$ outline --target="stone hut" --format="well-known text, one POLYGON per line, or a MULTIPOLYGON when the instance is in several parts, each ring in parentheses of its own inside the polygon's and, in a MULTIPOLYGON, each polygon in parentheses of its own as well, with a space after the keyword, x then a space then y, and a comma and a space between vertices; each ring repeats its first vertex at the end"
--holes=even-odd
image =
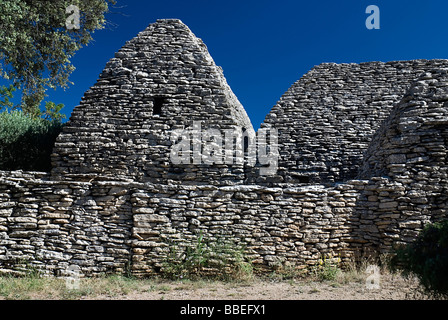
POLYGON ((186 156, 186 163, 175 165, 170 161, 171 131, 178 129, 193 130, 194 124, 204 130, 209 128, 223 131, 231 129, 240 130, 253 134, 253 127, 244 109, 228 85, 220 67, 216 66, 204 43, 194 35, 188 27, 177 19, 164 19, 150 25, 122 47, 107 64, 95 85, 86 92, 79 106, 75 108, 66 127, 57 140, 52 157, 53 175, 84 181, 92 179, 133 179, 137 181, 159 183, 188 183, 233 184, 245 180, 241 165, 194 163, 192 155, 186 156))
POLYGON ((384 122, 374 136, 370 145, 365 154, 358 178, 367 179, 371 177, 386 177, 405 186, 405 192, 401 201, 409 202, 409 207, 418 212, 420 219, 426 217, 427 220, 437 220, 446 217, 448 198, 448 68, 439 68, 426 72, 418 78, 397 105, 393 107, 389 116, 384 122))
POLYGON ((316 183, 330 185, 355 178, 362 163, 363 155, 376 131, 389 114, 395 104, 399 102, 414 80, 426 71, 448 67, 447 60, 412 60, 414 61, 372 62, 356 64, 344 64, 324 63, 315 67, 290 87, 267 116, 261 127, 276 127, 279 135, 279 168, 277 176, 264 180, 258 178, 258 183, 316 183))
POLYGON ((75 266, 84 275, 125 272, 141 277, 162 272, 172 248, 184 253, 197 243, 199 235, 209 243, 223 243, 232 248, 244 246, 244 257, 261 272, 282 269, 307 271, 324 258, 333 263, 343 263, 389 252, 394 244, 412 242, 424 225, 447 217, 448 160, 448 60, 423 60, 350 64, 322 64, 314 68, 294 84, 272 109, 261 128, 278 129, 279 169, 273 176, 257 175, 260 166, 246 168, 243 163, 215 163, 215 148, 197 163, 193 162, 198 146, 219 146, 218 132, 230 132, 235 145, 234 156, 246 154, 246 142, 241 137, 254 137, 255 133, 246 112, 227 84, 221 69, 215 65, 205 46, 181 21, 170 19, 157 21, 124 45, 108 63, 94 86, 87 91, 55 144, 51 172, 0 171, 0 273, 23 273, 31 266, 48 275, 64 276, 75 266), (174 153, 183 161, 173 161, 173 145, 185 141, 174 153), (199 128, 211 134, 196 136, 199 128))

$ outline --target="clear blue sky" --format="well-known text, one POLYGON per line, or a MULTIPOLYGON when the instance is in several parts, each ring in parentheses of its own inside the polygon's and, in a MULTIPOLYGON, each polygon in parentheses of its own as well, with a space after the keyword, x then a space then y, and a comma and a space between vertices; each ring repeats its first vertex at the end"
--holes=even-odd
POLYGON ((221 66, 229 84, 245 108, 256 130, 284 92, 297 80, 314 66, 323 62, 349 63, 353 62, 448 58, 448 0, 428 0, 424 1, 410 0, 343 0, 339 1, 321 0, 308 1, 290 0, 172 0, 156 1, 118 0, 117 5, 107 17, 116 26, 94 32, 94 42, 77 52, 72 61, 76 69, 69 80, 75 83, 66 90, 48 90, 47 100, 65 104, 64 111, 68 117, 87 89, 94 84, 106 63, 122 45, 159 18, 179 18, 199 37, 203 39, 217 65, 221 66), (368 30, 365 26, 367 5, 373 5, 380 7, 381 17, 380 30, 368 30))

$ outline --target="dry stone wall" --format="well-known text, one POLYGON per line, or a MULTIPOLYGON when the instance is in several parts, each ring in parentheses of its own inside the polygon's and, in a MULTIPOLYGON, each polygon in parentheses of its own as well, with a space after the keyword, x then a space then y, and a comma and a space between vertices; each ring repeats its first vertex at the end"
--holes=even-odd
POLYGON ((370 62, 355 64, 344 64, 324 63, 314 68, 291 86, 267 116, 261 127, 275 127, 279 132, 279 168, 277 176, 265 178, 253 175, 250 180, 259 183, 318 183, 330 185, 335 182, 341 182, 355 178, 362 163, 363 156, 375 132, 388 116, 393 106, 399 102, 411 85, 421 74, 435 69, 448 67, 448 60, 413 60, 414 61, 370 62))
POLYGON ((258 270, 271 271, 286 265, 307 270, 323 257, 332 257, 344 263, 364 257, 389 252, 393 244, 412 241, 423 225, 436 220, 431 214, 422 212, 419 203, 405 196, 405 187, 384 177, 371 180, 355 180, 329 188, 319 185, 285 188, 248 185, 229 186, 199 185, 191 186, 109 181, 78 182, 49 180, 50 175, 40 173, 0 172, 0 272, 15 273, 30 267, 36 268, 49 275, 64 275, 69 266, 77 265, 84 275, 125 272, 140 276, 159 273, 167 260, 171 244, 183 248, 194 245, 200 233, 209 241, 223 239, 245 247, 245 253, 258 270))
POLYGON ((24 270, 31 267, 36 268, 47 274, 54 275, 63 275, 70 265, 78 265, 86 275, 110 272, 124 272, 129 264, 130 240, 130 230, 132 226, 132 214, 129 202, 129 190, 119 183, 94 183, 48 180, 49 175, 40 173, 0 172, 0 270, 4 272, 12 272, 24 270))
POLYGON ((418 182, 438 186, 447 180, 448 107, 448 81, 447 68, 444 69, 437 69, 427 72, 416 81, 397 106, 393 108, 388 118, 374 136, 365 156, 359 177, 388 176, 404 183, 418 182))
POLYGON ((127 44, 107 64, 98 81, 83 97, 57 141, 52 156, 52 173, 32 172, 0 172, 0 273, 17 273, 33 267, 49 275, 64 275, 70 266, 78 266, 84 275, 124 272, 142 276, 161 272, 173 245, 183 250, 197 241, 199 234, 209 241, 223 240, 245 247, 245 253, 258 270, 269 271, 285 265, 307 270, 325 256, 345 262, 389 252, 394 245, 412 241, 425 224, 447 218, 447 202, 448 89, 447 60, 420 60, 382 63, 344 64, 323 64, 314 68, 291 87, 267 117, 262 128, 278 128, 279 168, 277 175, 261 176, 258 167, 248 169, 242 164, 175 164, 170 157, 171 130, 192 128, 195 122, 201 122, 202 129, 239 130, 255 134, 245 111, 227 84, 220 68, 215 65, 204 44, 179 20, 157 20, 127 44))
MULTIPOLYGON (((399 211, 414 217, 418 220, 437 220, 446 219, 448 211, 448 83, 448 68, 441 68, 428 71, 414 82, 411 88, 403 98, 392 110, 390 115, 375 135, 370 146, 366 152, 359 176, 360 178, 379 176, 387 177, 402 186, 399 202, 390 203, 399 207, 399 211)), ((419 226, 419 222, 408 222, 412 225, 419 226)), ((411 232, 411 236, 415 236, 415 232, 411 232)), ((409 237, 404 233, 403 237, 409 237)))

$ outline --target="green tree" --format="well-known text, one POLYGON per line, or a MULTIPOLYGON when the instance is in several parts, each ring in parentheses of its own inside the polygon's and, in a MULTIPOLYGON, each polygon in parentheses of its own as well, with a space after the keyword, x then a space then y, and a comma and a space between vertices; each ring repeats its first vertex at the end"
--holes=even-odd
POLYGON ((407 245, 396 248, 396 254, 392 260, 391 265, 393 269, 401 269, 404 276, 413 275, 417 276, 426 292, 436 297, 448 297, 448 220, 442 221, 426 225, 419 235, 416 240, 407 245))
POLYGON ((56 138, 62 129, 63 125, 60 121, 49 121, 40 117, 34 118, 26 114, 19 110, 13 110, 0 113, 0 170, 15 170, 38 171, 49 171, 51 168, 51 154, 56 138))
MULTIPOLYGON (((0 0, 0 76, 13 82, 13 87, 21 90, 22 94, 21 108, 24 112, 35 117, 41 115, 39 106, 45 97, 47 88, 67 87, 70 83, 68 78, 75 68, 70 60, 77 50, 88 44, 92 39, 92 33, 96 30, 104 28, 106 22, 105 13, 109 11, 109 5, 115 4, 115 0, 20 0, 0 0), (72 12, 66 10, 71 4, 79 8, 79 24, 74 28, 67 28, 67 22, 72 16, 72 12)), ((9 100, 3 101, 9 106, 9 100)), ((50 105, 50 109, 56 106, 50 105)))
POLYGON ((13 94, 16 89, 13 85, 11 85, 8 87, 7 87, 3 85, 3 86, 0 87, 0 110, 1 112, 3 108, 7 109, 8 108, 13 108, 14 104, 9 100, 13 98, 13 94))
POLYGON ((61 120, 66 118, 66 116, 65 115, 61 113, 61 111, 64 106, 64 104, 60 103, 61 104, 56 104, 53 102, 46 102, 45 106, 45 110, 42 114, 43 119, 51 121, 59 122, 59 123, 63 121, 61 120))

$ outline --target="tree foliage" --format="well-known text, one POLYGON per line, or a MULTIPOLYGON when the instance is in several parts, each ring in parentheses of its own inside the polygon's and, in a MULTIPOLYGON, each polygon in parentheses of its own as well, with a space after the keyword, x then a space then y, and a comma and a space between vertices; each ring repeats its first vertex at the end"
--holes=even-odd
POLYGON ((0 87, 0 110, 1 112, 3 108, 13 108, 14 104, 14 103, 9 100, 13 98, 13 94, 16 89, 13 85, 8 86, 8 87, 3 85, 3 86, 0 87))
POLYGON ((3 78, 11 80, 14 87, 22 90, 22 97, 21 108, 28 114, 35 116, 39 113, 39 105, 45 97, 46 88, 67 87, 69 83, 69 76, 75 68, 70 61, 74 53, 92 40, 92 34, 95 30, 103 28, 106 22, 105 16, 110 4, 114 4, 115 0, 11 0, 0 0, 0 73, 3 78), (71 16, 65 9, 72 4, 78 7, 80 15, 79 28, 67 29, 66 22, 71 16))
POLYGON ((50 171, 51 167, 51 154, 56 138, 63 128, 63 124, 59 121, 51 121, 41 118, 34 118, 22 111, 16 110, 11 111, 7 111, 0 113, 0 170, 50 171))
POLYGON ((401 269, 404 275, 413 275, 417 276, 426 292, 436 297, 448 297, 448 220, 426 225, 415 241, 405 246, 396 249, 396 254, 391 262, 393 269, 401 269))
MULTIPOLYGON (((62 120, 66 118, 65 114, 61 113, 61 111, 64 106, 65 105, 61 103, 56 105, 54 102, 45 102, 45 108, 42 112, 40 109, 32 113, 26 113, 30 116, 35 119, 40 118, 53 122, 62 123, 62 120)), ((7 112, 10 110, 17 110, 21 108, 19 105, 15 106, 13 102, 9 100, 13 98, 13 93, 16 89, 12 84, 8 87, 4 86, 0 87, 0 111, 7 112)))

